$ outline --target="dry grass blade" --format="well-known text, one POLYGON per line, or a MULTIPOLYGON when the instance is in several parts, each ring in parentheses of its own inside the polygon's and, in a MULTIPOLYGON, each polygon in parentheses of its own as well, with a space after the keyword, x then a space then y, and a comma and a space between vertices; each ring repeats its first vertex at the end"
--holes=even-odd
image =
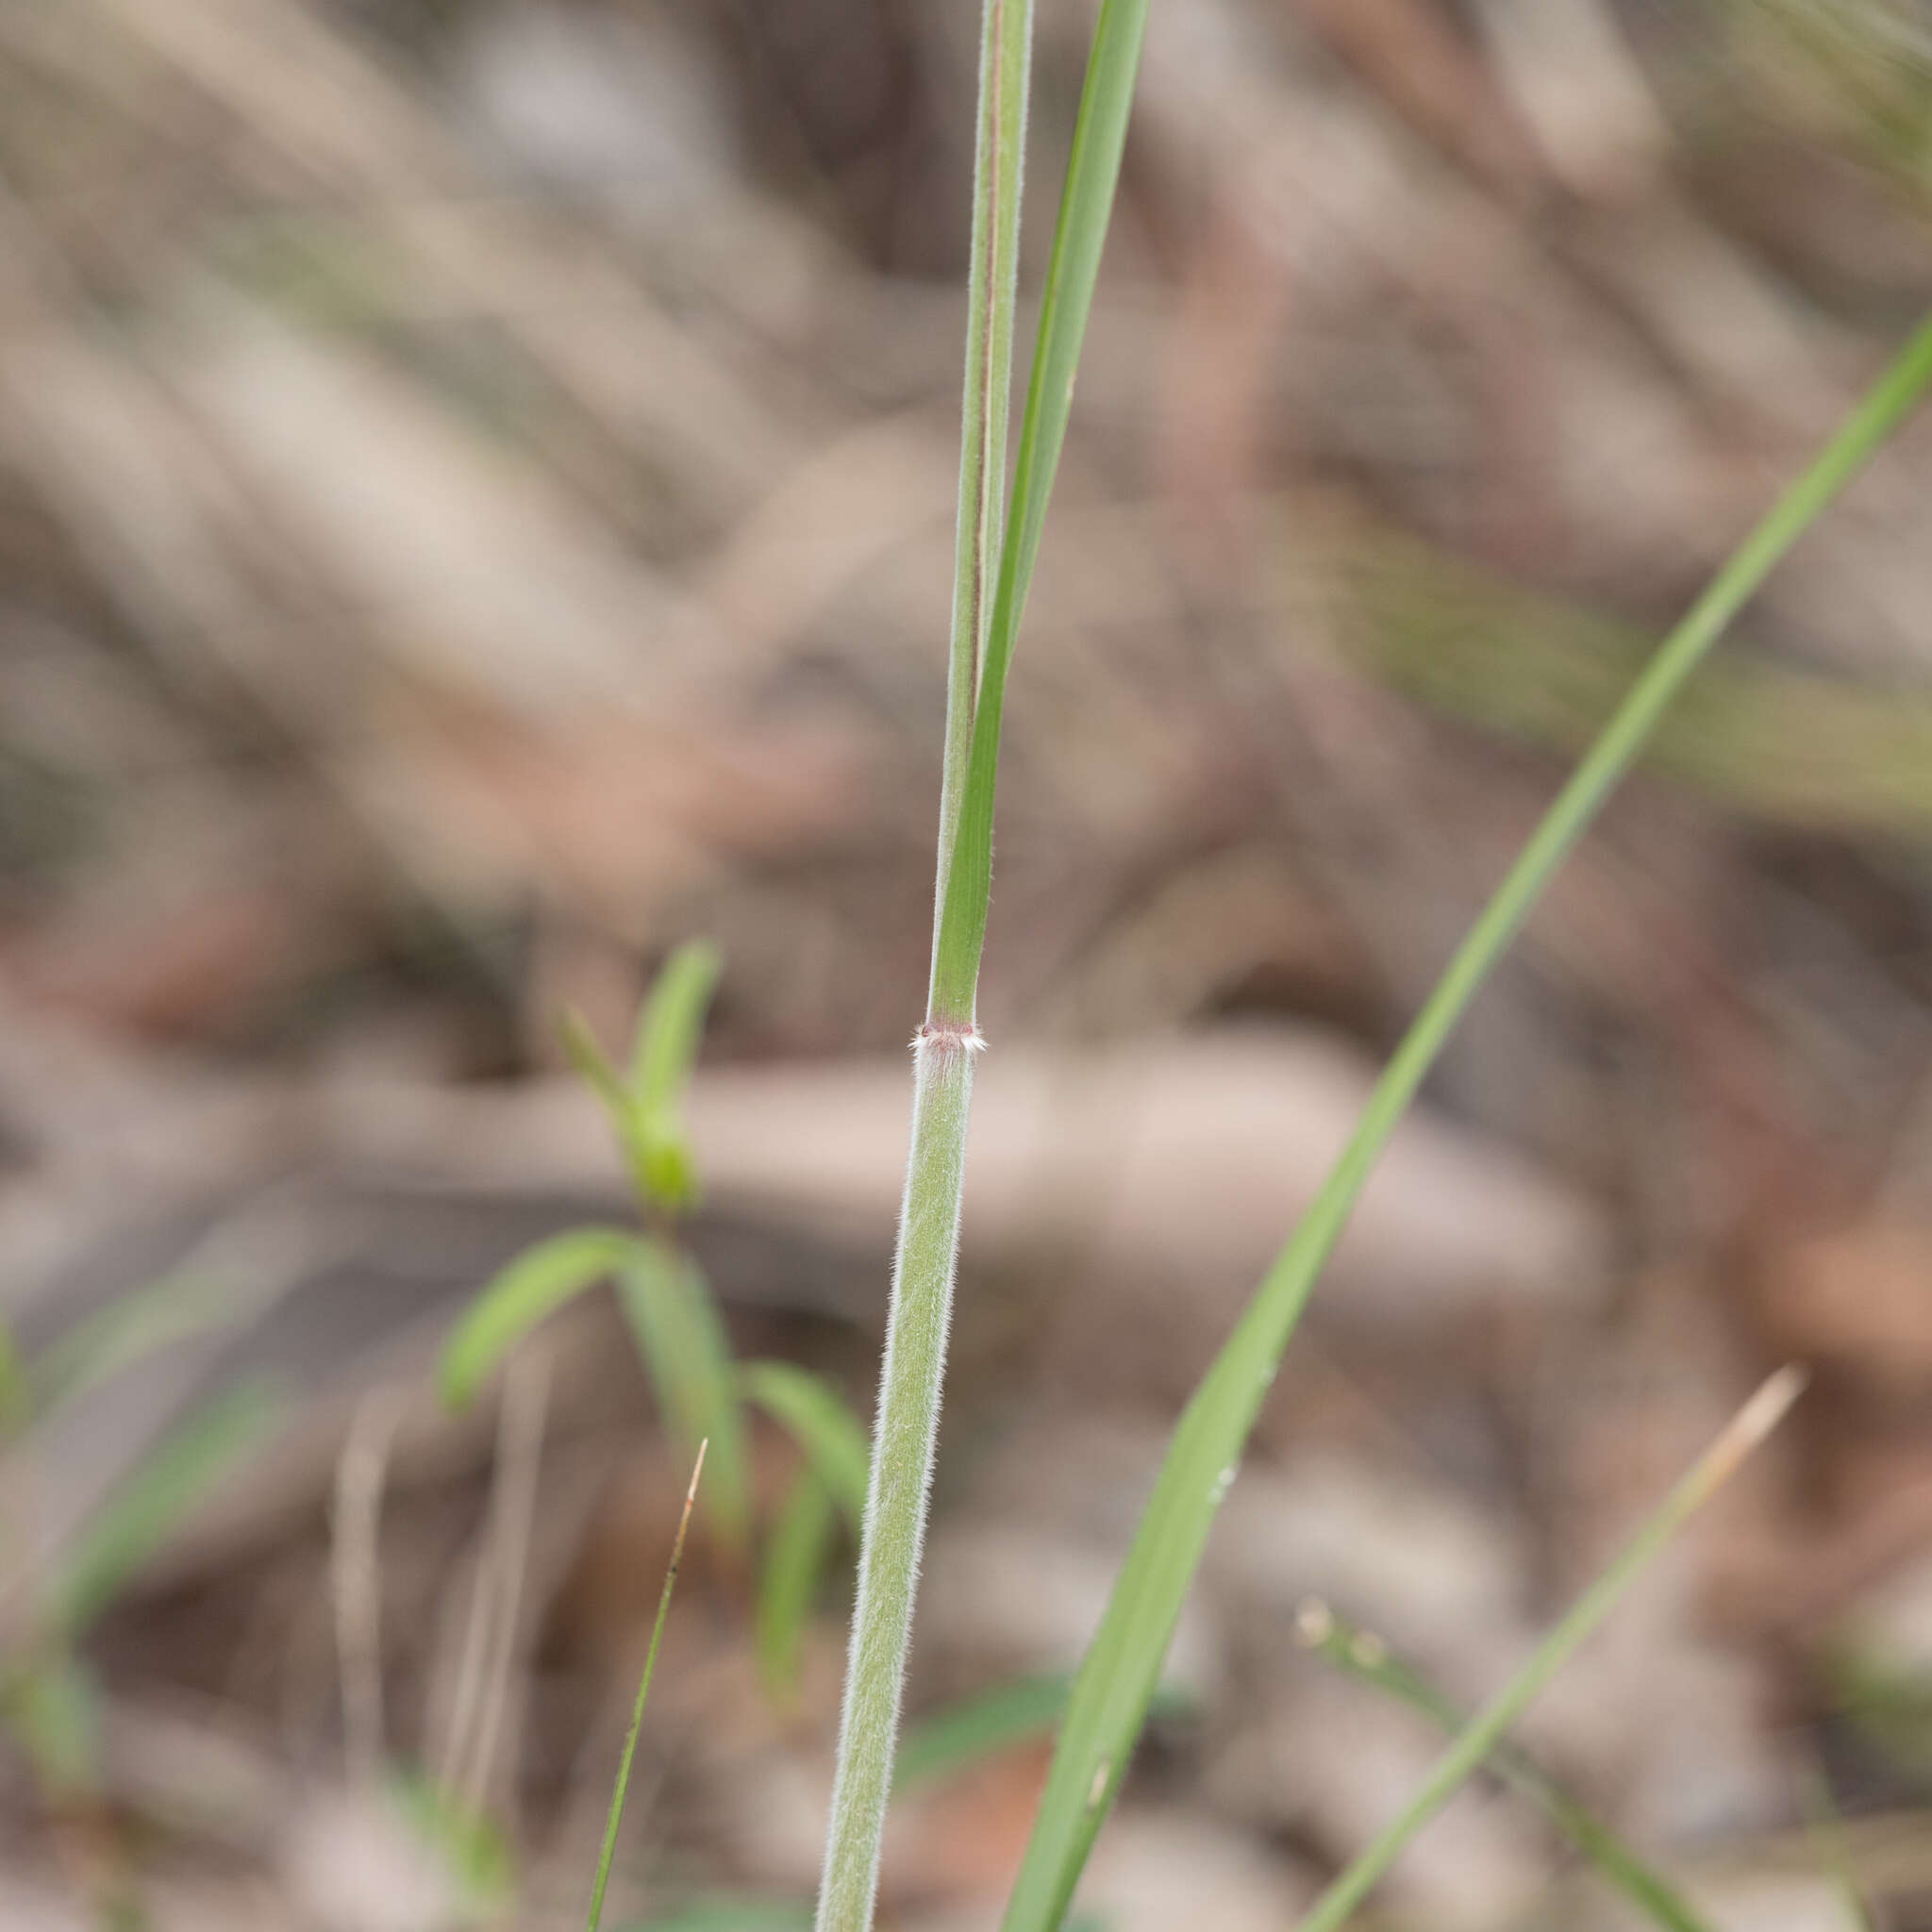
POLYGON ((1805 1372, 1789 1366, 1768 1379, 1736 1415, 1706 1453, 1525 1661, 1513 1678, 1457 1736, 1410 1803, 1331 1886, 1302 1922, 1298 1932, 1337 1932, 1413 1838, 1464 1781, 1489 1757, 1550 1678, 1597 1627, 1683 1524, 1724 1482, 1778 1424, 1805 1385, 1805 1372))
MULTIPOLYGON (((1529 1754, 1505 1740, 1489 1756, 1489 1767, 1505 1782, 1541 1807, 1561 1834, 1646 1914, 1670 1932, 1709 1932, 1703 1920, 1669 1882, 1548 1774, 1529 1754)), ((1422 1712, 1452 1735, 1459 1733, 1469 1720, 1417 1673, 1390 1655, 1378 1639, 1347 1624, 1318 1600, 1304 1607, 1296 1633, 1311 1648, 1342 1670, 1422 1712)))
POLYGON ((641 1723, 701 1477, 708 1443, 700 1442, 670 1557, 643 1668, 617 1773, 609 1813, 598 1860, 588 1917, 588 1932, 598 1932, 608 1878, 625 1802, 641 1723))

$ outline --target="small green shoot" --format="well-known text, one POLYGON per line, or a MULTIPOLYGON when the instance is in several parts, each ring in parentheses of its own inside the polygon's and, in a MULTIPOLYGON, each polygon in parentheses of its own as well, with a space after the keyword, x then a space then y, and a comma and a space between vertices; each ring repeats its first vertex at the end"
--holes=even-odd
POLYGON ((1599 1625, 1680 1528, 1778 1424, 1805 1385, 1804 1373, 1789 1366, 1770 1377, 1741 1407, 1711 1445, 1547 1636, 1500 1692, 1458 1734, 1411 1801, 1332 1884, 1302 1921, 1298 1932, 1334 1932, 1344 1924, 1419 1830, 1501 1744, 1507 1732, 1572 1654, 1599 1625))
POLYGON ((839 1510, 858 1529, 869 1456, 863 1427, 828 1384, 783 1361, 735 1365, 721 1311, 696 1261, 676 1238, 678 1221, 697 1203, 699 1176, 684 1124, 683 1104, 722 961, 715 946, 699 941, 674 950, 642 1005, 630 1057, 620 1073, 577 1014, 566 1011, 560 1027, 564 1049, 609 1114, 636 1199, 641 1228, 588 1227, 560 1232, 511 1259, 471 1303, 445 1344, 439 1372, 445 1400, 458 1407, 472 1399, 507 1353, 539 1324, 583 1291, 610 1278, 669 1430, 687 1454, 702 1440, 709 1443, 705 1518, 725 1554, 736 1561, 751 1547, 754 1514, 744 1404, 760 1407, 796 1439, 807 1461, 769 1534, 756 1613, 761 1668, 774 1702, 794 1690, 801 1637, 836 1543, 839 1510))
MULTIPOLYGON (((1710 1928, 1670 1883, 1550 1775, 1525 1750, 1505 1740, 1491 1751, 1486 1763, 1503 1781, 1541 1808, 1558 1831, 1665 1932, 1710 1932, 1710 1928)), ((1340 1669, 1417 1710, 1453 1736, 1464 1730, 1469 1719, 1412 1668, 1391 1656, 1377 1638, 1346 1623, 1322 1602, 1306 1605, 1297 1621, 1297 1634, 1303 1642, 1340 1669)))
POLYGON ((618 1135, 631 1181, 646 1212, 674 1216, 689 1211, 698 1201, 698 1176, 682 1113, 684 1092, 701 1042, 705 1020, 722 968, 721 955, 711 942, 699 941, 680 945, 666 960, 641 1008, 626 1071, 619 1073, 580 1014, 566 1008, 559 1024, 559 1038, 568 1058, 603 1103, 618 1135))
POLYGON ((716 947, 695 941, 678 948, 664 966, 641 1012, 633 1048, 629 1087, 634 1157, 643 1193, 669 1213, 684 1212, 696 1203, 697 1177, 682 1115, 682 1099, 701 1040, 705 1019, 722 966, 716 947))
POLYGON ((632 1772, 638 1740, 708 1444, 700 1441, 685 1502, 674 1541, 633 1710, 622 1752, 605 1833, 600 1851, 589 1910, 588 1932, 599 1932, 604 1902, 632 1772))

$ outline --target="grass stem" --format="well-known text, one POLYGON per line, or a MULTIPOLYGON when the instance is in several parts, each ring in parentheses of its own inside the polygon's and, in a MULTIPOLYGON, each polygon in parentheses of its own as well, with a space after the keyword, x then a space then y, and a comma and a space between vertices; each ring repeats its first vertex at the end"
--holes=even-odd
POLYGON ((945 975, 943 940, 961 821, 974 806, 969 789, 996 579, 1002 550, 1022 175, 1030 70, 1033 0, 983 0, 953 619, 935 887, 933 953, 926 1019, 915 1041, 913 1116, 874 1428, 831 1812, 816 1919, 818 1932, 866 1932, 872 1923, 940 1409, 954 1284, 973 1074, 977 963, 964 980, 945 975))
POLYGON ((818 1908, 819 1932, 859 1932, 871 1923, 885 1815, 891 1790, 893 1758, 941 1400, 959 1221, 966 1126, 973 1077, 973 1049, 964 1036, 924 1029, 917 1043, 913 1126, 871 1467, 830 1825, 818 1908))

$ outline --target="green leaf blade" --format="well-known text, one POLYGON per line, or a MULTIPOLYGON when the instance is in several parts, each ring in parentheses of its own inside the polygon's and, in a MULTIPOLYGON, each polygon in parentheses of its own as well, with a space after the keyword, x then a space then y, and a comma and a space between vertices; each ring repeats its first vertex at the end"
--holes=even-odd
POLYGON ((57 1651, 54 1655, 32 1659, 11 1671, 0 1691, 0 1708, 18 1745, 49 1795, 65 1798, 99 1796, 102 1787, 102 1691, 96 1675, 80 1658, 57 1651))
POLYGON ((1004 1932, 1049 1932, 1058 1924, 1133 1747, 1213 1519, 1285 1347, 1374 1164, 1466 1009, 1554 874, 1636 757, 1673 697, 1771 569, 1908 412, 1932 378, 1932 319, 1927 319, 1810 465, 1740 545, 1651 660, 1546 813, 1447 966, 1378 1081, 1337 1165, 1265 1277, 1185 1410, 1075 1685, 1035 1828, 1004 1920, 1004 1932))
POLYGON ((249 1380, 220 1393, 173 1429, 94 1514, 58 1568, 47 1597, 56 1625, 69 1637, 77 1635, 108 1608, 138 1571, 246 1450, 260 1442, 280 1407, 266 1384, 249 1380))
POLYGON ((34 1392, 29 1372, 16 1343, 10 1326, 0 1320, 0 1441, 26 1425, 34 1411, 34 1392))
POLYGON ((802 1901, 729 1897, 699 1900, 629 1928, 629 1932, 808 1932, 812 1923, 811 1906, 802 1901))
POLYGON ((767 1541, 756 1612, 756 1637, 760 1671, 769 1695, 783 1704, 796 1697, 802 1637, 834 1547, 839 1519, 838 1507, 828 1488, 812 1469, 800 1471, 767 1541))
POLYGON ((633 1107, 632 1095, 600 1044, 585 1017, 574 1008, 566 1007, 558 1020, 558 1037, 573 1067, 595 1092, 621 1133, 628 1133, 633 1107))
POLYGON ((631 1106, 629 1144, 639 1183, 650 1202, 671 1213, 682 1212, 694 1205, 698 1191, 695 1167, 683 1121, 682 1101, 701 1043, 706 1017, 722 970, 722 954, 710 941, 693 941, 677 947, 662 966, 641 1010, 633 1047, 629 1087, 631 1106))
POLYGON ((908 1732, 901 1745, 896 1764, 895 1791, 942 1776, 1008 1747, 1049 1733, 1064 1710, 1071 1681, 1065 1673, 1018 1678, 1004 1682, 928 1718, 908 1732))
POLYGON ((741 1556, 750 1541, 751 1509, 745 1430, 727 1338, 718 1308, 702 1274, 689 1257, 663 1241, 634 1240, 617 1278, 620 1303, 637 1341, 667 1424, 686 1454, 694 1454, 699 1442, 708 1441, 708 1518, 726 1550, 741 1556))
POLYGON ((619 1273, 639 1244, 640 1238, 617 1227, 584 1227, 567 1230, 532 1245, 511 1259, 470 1303, 445 1344, 439 1366, 439 1382, 444 1404, 454 1408, 465 1407, 508 1351, 541 1322, 591 1286, 619 1273))
POLYGON ((934 944, 937 957, 948 870, 952 860, 1004 537, 1008 435, 1025 127, 1029 96, 1033 0, 986 0, 982 32, 957 523, 953 616, 949 655, 947 730, 942 771, 935 897, 934 944))
POLYGON ((191 1337, 214 1332, 239 1320, 245 1310, 230 1281, 220 1274, 184 1268, 138 1287, 60 1334, 34 1361, 29 1372, 34 1412, 43 1417, 140 1361, 191 1337))
POLYGON ((990 896, 993 808, 1006 680, 1037 558, 1047 508, 1072 408, 1074 385, 1111 214, 1146 22, 1148 0, 1103 0, 1091 44, 1045 283, 995 593, 987 625, 966 771, 952 853, 942 871, 930 1012, 935 1019, 965 1024, 972 1020, 990 896))
POLYGON ((765 1360, 742 1365, 738 1373, 744 1396, 786 1428, 801 1448, 817 1478, 824 1484, 856 1533, 862 1525, 871 1450, 864 1425, 825 1380, 788 1361, 765 1360))

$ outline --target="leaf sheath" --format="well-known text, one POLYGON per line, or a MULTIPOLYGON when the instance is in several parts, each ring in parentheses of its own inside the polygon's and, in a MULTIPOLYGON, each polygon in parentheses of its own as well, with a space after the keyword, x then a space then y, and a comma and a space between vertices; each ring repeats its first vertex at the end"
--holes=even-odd
POLYGON ((958 1229, 973 1054, 958 1036, 922 1034, 917 1050, 912 1134, 870 1475, 829 1835, 818 1907, 818 1932, 860 1932, 871 1924, 884 1818, 888 1802, 940 1406, 958 1229))

